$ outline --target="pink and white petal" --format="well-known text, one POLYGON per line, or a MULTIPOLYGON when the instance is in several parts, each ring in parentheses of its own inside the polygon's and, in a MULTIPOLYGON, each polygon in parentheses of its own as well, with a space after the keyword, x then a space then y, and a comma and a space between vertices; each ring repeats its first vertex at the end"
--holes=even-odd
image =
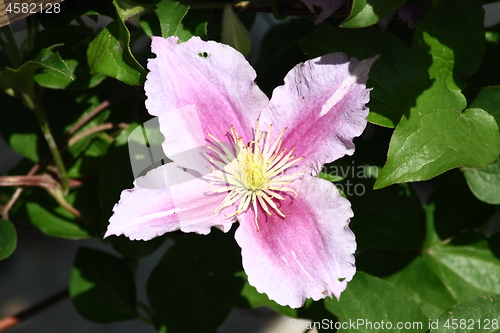
POLYGON ((189 105, 180 109, 173 109, 168 112, 158 116, 160 130, 164 137, 162 144, 163 150, 170 160, 184 167, 197 172, 200 176, 209 173, 212 167, 208 160, 204 156, 203 152, 207 150, 207 140, 195 105, 189 105), (172 130, 172 124, 175 124, 175 131, 172 130))
POLYGON ((190 174, 174 163, 170 163, 149 171, 145 176, 138 178, 134 183, 134 188, 122 192, 120 200, 113 208, 114 213, 110 220, 105 237, 112 235, 124 235, 132 240, 149 240, 168 232, 179 230, 186 232, 195 232, 201 234, 208 234, 213 226, 227 232, 230 228, 235 219, 229 219, 220 214, 210 214, 219 206, 225 195, 215 193, 210 190, 206 181, 190 174))
POLYGON ((225 140, 230 126, 233 126, 246 142, 253 139, 253 128, 259 113, 268 102, 268 98, 255 84, 256 73, 241 53, 226 45, 214 42, 206 42, 195 36, 186 42, 179 43, 177 37, 170 37, 166 39, 153 36, 151 49, 157 56, 148 62, 149 73, 145 85, 145 89, 147 97, 146 106, 150 114, 165 117, 161 129, 164 135, 169 137, 172 141, 164 147, 167 156, 182 151, 186 142, 197 142, 189 136, 205 136, 208 132, 220 140, 225 140), (180 131, 181 127, 193 120, 201 129, 201 134, 191 132, 200 129, 195 126, 180 131), (190 112, 178 112, 169 118, 173 110, 190 112))
POLYGON ((314 24, 319 24, 329 17, 341 7, 346 4, 346 0, 301 0, 308 8, 311 12, 315 12, 313 6, 320 7, 322 9, 320 14, 316 20, 314 24))
POLYGON ((261 293, 266 293, 269 298, 280 304, 296 308, 302 306, 307 297, 317 300, 333 294, 338 298, 355 273, 354 253, 356 246, 354 235, 348 226, 349 220, 353 215, 349 201, 341 196, 333 183, 315 177, 305 176, 291 185, 298 194, 296 199, 288 197, 282 204, 280 209, 287 217, 283 218, 274 213, 270 217, 261 208, 258 212, 258 231, 254 219, 254 212, 250 209, 238 217, 240 225, 236 231, 235 238, 242 249, 243 267, 248 276, 248 282, 261 293))
POLYGON ((295 165, 301 170, 317 176, 323 165, 331 162, 345 155, 352 155, 354 149, 353 138, 361 135, 366 126, 369 109, 365 106, 369 99, 369 91, 366 87, 366 83, 371 66, 377 57, 364 60, 360 62, 354 58, 348 59, 344 53, 332 53, 305 62, 297 65, 286 75, 283 85, 276 88, 269 104, 261 113, 259 119, 259 130, 266 130, 271 123, 273 125, 271 137, 275 140, 283 130, 288 129, 283 137, 282 147, 290 149, 296 147, 295 155, 306 157, 295 165))

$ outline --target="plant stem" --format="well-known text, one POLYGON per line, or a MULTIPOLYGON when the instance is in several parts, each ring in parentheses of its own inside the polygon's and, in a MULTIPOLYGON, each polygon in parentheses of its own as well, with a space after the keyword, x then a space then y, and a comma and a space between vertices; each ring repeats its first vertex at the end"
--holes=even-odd
POLYGON ((52 191, 51 193, 53 198, 58 202, 60 206, 69 212, 77 218, 85 222, 89 225, 92 225, 92 221, 88 220, 84 217, 80 211, 79 211, 66 201, 62 193, 56 189, 56 190, 52 191))
POLYGON ((435 204, 431 203, 433 204, 427 204, 424 208, 426 216, 426 239, 424 243, 424 247, 427 249, 434 245, 442 243, 441 242, 441 240, 438 235, 435 228, 434 220, 435 204))
POLYGON ((86 124, 93 118, 102 111, 109 107, 111 105, 111 101, 110 100, 106 100, 100 104, 85 116, 78 121, 69 131, 67 135, 71 136, 75 133, 82 127, 86 124))
MULTIPOLYGON (((75 124, 70 130, 67 136, 59 145, 61 148, 62 153, 67 147, 76 142, 73 138, 68 141, 68 139, 89 121, 99 113, 111 105, 115 102, 123 98, 130 96, 136 89, 131 88, 115 96, 110 99, 105 101, 99 105, 88 114, 75 124), (66 146, 63 142, 67 142, 66 146)), ((16 190, 7 204, 5 205, 0 213, 5 220, 9 220, 9 212, 19 198, 22 193, 24 189, 21 187, 16 189, 16 190)), ((48 158, 48 156, 44 156, 39 162, 34 165, 27 175, 28 176, 32 176, 36 174, 41 168, 48 158)), ((122 128, 125 124, 118 124, 118 128, 122 128)))
MULTIPOLYGON (((48 174, 43 174, 41 175, 15 176, 6 176, 0 177, 0 186, 35 186, 45 188, 60 205, 61 206, 77 218, 91 225, 93 225, 91 221, 86 219, 79 211, 66 201, 59 186, 59 183, 48 174)), ((7 205, 3 207, 0 206, 0 211, 4 219, 8 220, 8 211, 11 207, 12 198, 7 205)), ((82 180, 74 179, 69 179, 69 186, 80 186, 84 183, 82 180)), ((13 199, 18 197, 20 193, 19 189, 13 194, 13 199)))
MULTIPOLYGON (((9 201, 3 208, 1 212, 2 216, 3 219, 8 220, 9 220, 9 215, 8 213, 22 193, 24 188, 20 187, 16 189, 16 190, 9 201)), ((31 176, 35 174, 40 168, 41 166, 41 162, 38 162, 38 163, 34 165, 27 175, 27 176, 31 176)))
POLYGON ((15 315, 7 317, 0 319, 0 333, 26 320, 36 314, 52 306, 65 299, 70 295, 67 289, 65 289, 57 293, 45 300, 15 315))
POLYGON ((47 143, 54 159, 55 164, 58 170, 62 188, 64 194, 67 194, 69 187, 68 176, 57 145, 52 135, 45 111, 41 103, 36 103, 30 98, 25 95, 25 100, 28 106, 34 113, 39 123, 47 143))
MULTIPOLYGON (((59 184, 55 179, 48 174, 34 175, 29 175, 24 176, 0 176, 0 187, 4 186, 8 187, 17 186, 29 187, 30 186, 35 186, 44 188, 50 191, 54 190, 59 184)), ((78 187, 82 185, 87 182, 92 181, 93 177, 90 176, 71 179, 69 179, 69 183, 70 187, 78 187)))
POLYGON ((68 137, 72 135, 76 132, 93 118, 98 114, 110 106, 114 103, 124 98, 129 96, 137 91, 137 88, 133 87, 128 89, 121 93, 114 96, 108 100, 101 103, 85 116, 81 119, 72 127, 68 133, 68 137))
POLYGON ((0 186, 36 186, 45 188, 51 190, 57 186, 57 182, 51 177, 47 173, 42 175, 24 176, 4 176, 0 177, 0 186))
POLYGON ((68 147, 70 147, 79 141, 90 135, 106 130, 116 128, 124 129, 128 127, 129 125, 130 124, 122 123, 117 124, 111 123, 102 123, 104 124, 96 125, 97 126, 82 131, 72 137, 68 142, 68 147))

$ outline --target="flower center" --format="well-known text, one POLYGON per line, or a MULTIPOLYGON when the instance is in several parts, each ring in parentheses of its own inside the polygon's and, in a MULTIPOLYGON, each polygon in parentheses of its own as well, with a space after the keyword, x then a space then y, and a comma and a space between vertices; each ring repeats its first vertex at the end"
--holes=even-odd
POLYGON ((264 177, 265 173, 265 170, 263 170, 263 166, 253 162, 252 160, 247 160, 243 166, 243 172, 244 176, 243 181, 245 187, 253 191, 257 190, 257 189, 261 188, 265 181, 264 177))
POLYGON ((226 217, 231 217, 243 213, 252 205, 255 214, 255 223, 259 231, 257 218, 259 205, 267 214, 272 215, 270 208, 282 217, 286 217, 277 206, 275 200, 286 200, 279 192, 292 192, 297 195, 294 190, 285 186, 301 177, 306 172, 301 172, 290 175, 283 175, 285 170, 304 157, 297 158, 293 153, 295 148, 291 149, 287 154, 287 149, 281 149, 282 139, 285 129, 274 143, 270 142, 271 125, 267 132, 259 132, 257 121, 254 140, 245 145, 233 126, 229 129, 232 141, 229 147, 209 133, 208 136, 214 141, 214 145, 206 147, 213 153, 204 152, 205 156, 212 164, 212 171, 210 184, 218 187, 211 190, 218 193, 229 192, 220 206, 211 213, 214 214, 227 207, 239 202, 236 211, 226 217))

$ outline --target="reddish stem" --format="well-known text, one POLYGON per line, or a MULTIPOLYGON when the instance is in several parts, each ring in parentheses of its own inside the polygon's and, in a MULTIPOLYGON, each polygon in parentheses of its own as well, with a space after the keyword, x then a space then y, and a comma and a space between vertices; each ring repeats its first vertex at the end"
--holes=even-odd
POLYGON ((97 125, 88 129, 84 130, 81 132, 72 137, 68 142, 68 147, 72 146, 72 145, 86 137, 92 134, 102 131, 114 128, 119 128, 123 129, 128 127, 129 125, 130 124, 122 123, 117 124, 111 123, 102 123, 104 124, 97 125))
POLYGON ((0 320, 0 333, 28 319, 34 315, 52 306, 65 299, 70 295, 67 289, 65 289, 57 293, 43 301, 15 315, 6 317, 0 320))
MULTIPOLYGON (((131 90, 136 90, 135 86, 134 88, 128 89, 124 92, 115 96, 108 100, 101 103, 88 114, 77 122, 69 131, 65 138, 63 142, 67 142, 69 137, 79 130, 83 126, 94 117, 115 102, 125 97, 130 96, 131 90)), ((9 220, 9 214, 8 214, 10 210, 23 192, 23 188, 21 187, 16 189, 16 190, 9 201, 0 211, 3 219, 9 220)), ((37 163, 36 163, 28 173, 27 176, 32 176, 40 170, 41 166, 46 162, 50 155, 46 155, 37 163)), ((59 146, 63 145, 60 141, 59 146)), ((73 143, 76 141, 72 140, 70 141, 73 143)), ((70 144, 68 141, 68 147, 70 144)))
POLYGON ((23 176, 6 176, 0 177, 0 186, 37 186, 45 188, 49 190, 55 188, 58 184, 56 180, 46 173, 41 175, 37 175, 29 176, 31 175, 23 176))

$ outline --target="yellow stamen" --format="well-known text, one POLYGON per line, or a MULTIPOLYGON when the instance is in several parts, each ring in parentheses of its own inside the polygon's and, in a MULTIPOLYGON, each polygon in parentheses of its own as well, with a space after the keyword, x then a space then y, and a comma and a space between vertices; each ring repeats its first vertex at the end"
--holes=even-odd
POLYGON ((254 211, 256 229, 260 229, 258 222, 258 204, 268 215, 272 215, 270 207, 281 217, 286 217, 277 206, 275 200, 286 200, 279 192, 292 192, 296 197, 298 193, 285 185, 293 182, 305 174, 305 172, 300 172, 290 175, 282 176, 286 169, 304 158, 292 155, 296 148, 289 150, 285 149, 281 150, 282 140, 286 128, 281 132, 276 141, 271 144, 271 136, 272 124, 266 132, 259 132, 257 120, 254 140, 245 144, 232 125, 229 132, 233 142, 235 154, 222 142, 209 133, 208 136, 213 140, 214 145, 203 151, 204 155, 212 163, 211 176, 210 189, 215 193, 229 192, 224 200, 212 213, 216 213, 227 207, 232 206, 239 201, 236 211, 226 217, 231 217, 245 212, 251 205, 254 211), (213 184, 219 187, 212 189, 213 184))

